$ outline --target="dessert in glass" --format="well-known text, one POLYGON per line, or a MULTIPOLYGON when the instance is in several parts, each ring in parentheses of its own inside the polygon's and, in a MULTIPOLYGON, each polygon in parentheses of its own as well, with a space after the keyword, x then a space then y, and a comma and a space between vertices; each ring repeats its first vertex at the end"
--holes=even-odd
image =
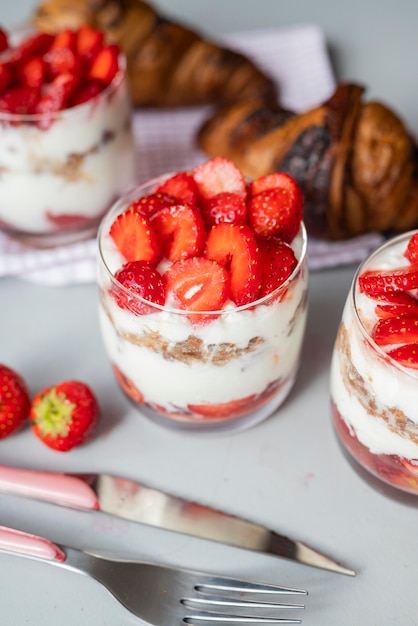
POLYGON ((95 234, 102 217, 123 191, 135 184, 134 169, 134 147, 131 129, 131 106, 125 77, 124 60, 117 46, 105 44, 102 33, 88 26, 83 26, 76 31, 64 30, 56 34, 0 32, 0 229, 27 244, 40 247, 50 247, 86 238, 95 234))
POLYGON ((391 239, 379 248, 361 265, 356 274, 344 310, 333 352, 330 381, 334 428, 343 447, 368 476, 377 478, 384 491, 393 487, 392 494, 405 493, 418 495, 418 232, 409 232, 391 239))
POLYGON ((303 200, 299 187, 288 174, 278 173, 248 182, 231 161, 217 156, 191 170, 167 175, 136 188, 119 200, 103 220, 98 234, 99 252, 100 322, 104 344, 120 386, 143 414, 164 425, 195 431, 235 430, 248 427, 270 416, 286 398, 296 378, 304 335, 307 310, 307 289, 306 234, 302 219, 303 200))

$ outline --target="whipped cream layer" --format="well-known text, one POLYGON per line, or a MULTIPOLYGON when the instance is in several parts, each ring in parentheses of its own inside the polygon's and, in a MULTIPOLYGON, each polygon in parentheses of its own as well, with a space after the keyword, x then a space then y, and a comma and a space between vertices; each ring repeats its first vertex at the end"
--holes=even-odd
MULTIPOLYGON (((331 364, 330 382, 332 398, 343 420, 363 445, 374 454, 398 455, 407 459, 418 459, 418 371, 402 367, 384 354, 368 336, 377 320, 374 310, 377 302, 355 289, 355 299, 359 316, 366 332, 362 332, 360 322, 353 312, 350 294, 346 302, 331 364)), ((395 269, 408 264, 403 254, 408 238, 403 238, 375 255, 362 271, 372 269, 395 269)))
MULTIPOLYGON (((165 310, 145 315, 135 315, 119 307, 111 295, 109 274, 101 265, 99 280, 101 288, 100 322, 105 345, 110 359, 133 383, 143 395, 145 402, 163 407, 165 411, 187 410, 188 405, 224 403, 262 393, 273 383, 286 383, 289 378, 293 381, 299 362, 306 321, 307 268, 305 259, 286 288, 283 299, 238 310, 229 303, 223 313, 206 324, 193 324, 184 313, 165 310)), ((104 257, 113 273, 122 264, 111 238, 106 237, 103 244, 104 257)), ((300 257, 303 237, 299 234, 294 243, 296 254, 300 257)))
POLYGON ((38 234, 54 232, 60 227, 53 220, 61 215, 73 215, 95 221, 105 212, 119 195, 134 184, 134 146, 131 128, 131 108, 124 76, 120 73, 111 85, 98 96, 83 104, 58 113, 47 130, 42 130, 32 121, 10 124, 0 114, 0 222, 4 222, 5 228, 19 232, 38 234))

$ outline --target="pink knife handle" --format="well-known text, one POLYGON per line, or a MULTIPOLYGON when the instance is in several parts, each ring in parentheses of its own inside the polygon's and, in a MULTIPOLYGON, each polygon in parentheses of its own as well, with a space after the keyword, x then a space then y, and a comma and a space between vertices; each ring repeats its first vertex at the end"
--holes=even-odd
POLYGON ((85 509, 99 509, 99 501, 93 489, 80 477, 58 473, 35 471, 9 467, 0 465, 0 489, 7 492, 85 509))
POLYGON ((21 554, 51 561, 65 562, 66 557, 63 551, 55 544, 44 538, 6 527, 0 525, 0 548, 9 552, 21 554))

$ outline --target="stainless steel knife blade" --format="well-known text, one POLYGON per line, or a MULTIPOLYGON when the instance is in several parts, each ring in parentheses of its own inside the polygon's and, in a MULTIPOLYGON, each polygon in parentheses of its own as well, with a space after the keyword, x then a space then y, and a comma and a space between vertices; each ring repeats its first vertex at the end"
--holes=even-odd
POLYGON ((0 490, 6 492, 44 500, 57 504, 86 509, 95 509, 108 514, 158 528, 217 542, 274 556, 285 558, 307 565, 346 575, 354 576, 357 572, 344 566, 302 542, 287 537, 253 522, 210 507, 175 496, 130 479, 104 474, 74 475, 29 470, 0 466, 0 490))

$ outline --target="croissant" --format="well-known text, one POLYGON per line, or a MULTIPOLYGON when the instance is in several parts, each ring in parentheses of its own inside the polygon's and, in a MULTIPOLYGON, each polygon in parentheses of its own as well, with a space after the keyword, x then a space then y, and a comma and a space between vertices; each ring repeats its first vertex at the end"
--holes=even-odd
POLYGON ((197 134, 197 144, 209 156, 221 155, 232 159, 248 177, 255 177, 281 170, 290 173, 301 185, 305 198, 304 219, 309 233, 322 239, 341 240, 368 232, 400 232, 418 226, 418 149, 404 125, 394 112, 381 103, 363 101, 364 88, 356 84, 339 84, 332 96, 320 106, 301 114, 286 110, 277 105, 271 106, 261 102, 238 102, 219 109, 202 125, 197 134))
POLYGON ((274 81, 244 55, 204 38, 200 33, 161 15, 149 4, 141 0, 46 0, 35 11, 32 17, 33 24, 38 30, 53 33, 64 28, 75 28, 87 23, 105 32, 108 43, 118 43, 127 58, 127 70, 133 104, 139 107, 159 107, 216 104, 244 99, 261 98, 266 101, 276 102, 277 93, 274 81))

